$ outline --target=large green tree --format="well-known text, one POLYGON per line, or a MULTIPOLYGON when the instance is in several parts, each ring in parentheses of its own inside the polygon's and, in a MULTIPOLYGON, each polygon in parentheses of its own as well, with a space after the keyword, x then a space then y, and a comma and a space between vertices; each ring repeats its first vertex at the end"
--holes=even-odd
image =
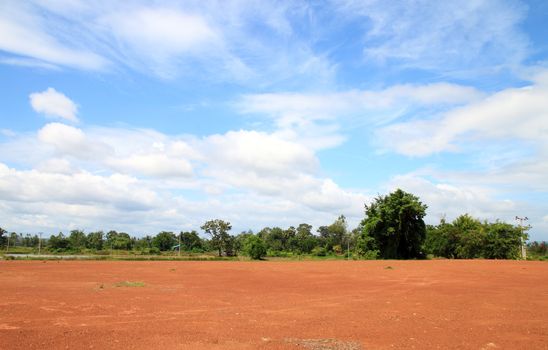
POLYGON ((190 251, 198 249, 199 250, 203 249, 203 244, 202 239, 201 239, 196 231, 193 230, 189 232, 180 232, 181 245, 183 246, 179 248, 186 251, 190 251))
POLYGON ((61 232, 57 235, 51 235, 48 241, 48 247, 54 250, 61 251, 67 250, 69 248, 70 244, 69 240, 64 236, 62 232, 61 232))
POLYGON ((156 247, 157 248, 161 251, 167 251, 171 250, 173 246, 177 244, 177 238, 173 232, 169 232, 163 231, 159 233, 152 239, 152 246, 156 247))
POLYGON ((211 238, 210 244, 213 249, 217 249, 219 256, 222 256, 223 252, 227 255, 231 255, 233 251, 233 246, 234 240, 232 236, 228 233, 232 228, 231 223, 218 219, 210 220, 204 223, 201 227, 211 238))
POLYGON ((371 205, 366 205, 366 216, 361 224, 363 228, 363 234, 368 236, 374 239, 375 246, 379 251, 380 257, 387 259, 401 259, 418 258, 422 256, 421 247, 426 235, 426 227, 423 219, 426 214, 427 206, 421 202, 415 195, 406 192, 400 189, 398 189, 386 196, 378 196, 371 205))
POLYGON ((129 234, 123 232, 119 232, 112 230, 107 233, 106 238, 107 236, 106 242, 107 246, 111 249, 130 250, 132 249, 133 242, 129 234))
POLYGON ((98 250, 102 250, 103 248, 104 241, 103 237, 104 235, 103 231, 95 231, 97 232, 92 232, 88 234, 87 245, 87 247, 93 249, 98 250))
POLYGON ((71 230, 68 238, 69 242, 69 245, 72 250, 78 251, 86 247, 87 241, 87 237, 83 230, 71 230))
POLYGON ((344 238, 347 233, 347 224, 346 219, 344 215, 340 215, 331 225, 327 226, 323 226, 318 229, 322 243, 323 243, 325 248, 329 251, 333 251, 335 247, 339 247, 336 249, 340 249, 344 242, 344 238))
POLYGON ((318 245, 317 237, 312 234, 312 226, 305 223, 301 223, 296 230, 296 241, 297 249, 299 253, 310 254, 314 248, 318 245))
POLYGON ((7 231, 0 227, 0 246, 4 246, 5 245, 7 240, 7 236, 4 235, 7 235, 7 231))

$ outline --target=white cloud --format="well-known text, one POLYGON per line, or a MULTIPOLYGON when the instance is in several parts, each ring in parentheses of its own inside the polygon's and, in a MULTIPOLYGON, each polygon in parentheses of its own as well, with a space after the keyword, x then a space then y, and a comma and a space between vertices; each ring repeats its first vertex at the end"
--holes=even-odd
POLYGON ((389 62, 400 66, 447 72, 460 75, 465 71, 495 71, 503 67, 516 67, 525 59, 529 50, 528 38, 519 30, 519 25, 524 18, 527 10, 526 6, 516 1, 483 0, 462 2, 426 1, 401 1, 388 3, 380 0, 364 1, 349 0, 336 3, 341 13, 352 18, 357 17, 368 20, 371 26, 364 26, 363 41, 364 52, 366 59, 381 63, 389 62))
POLYGON ((68 120, 74 122, 78 121, 77 115, 78 109, 77 105, 65 95, 50 87, 46 90, 42 92, 31 93, 29 97, 32 108, 37 112, 45 114, 51 117, 55 117, 68 120))
POLYGON ((332 120, 345 115, 361 115, 385 110, 402 112, 402 109, 407 109, 414 106, 450 105, 468 103, 479 99, 484 95, 476 88, 446 83, 434 83, 422 85, 397 85, 381 90, 353 90, 340 92, 311 94, 301 93, 272 93, 247 95, 243 96, 236 106, 243 113, 261 113, 276 119, 281 127, 313 120, 332 120))
POLYGON ((223 135, 214 135, 206 137, 204 151, 210 165, 215 166, 219 165, 225 168, 235 167, 247 171, 251 171, 261 176, 278 175, 292 176, 290 174, 305 172, 310 173, 315 171, 318 165, 318 161, 312 151, 298 143, 289 141, 263 132, 241 130, 236 132, 231 131, 223 135))
POLYGON ((49 26, 45 18, 40 16, 35 10, 32 4, 19 1, 3 1, 0 5, 0 49, 11 53, 38 61, 31 61, 20 58, 4 59, 4 63, 11 64, 34 63, 34 65, 61 65, 83 69, 102 70, 108 65, 108 61, 101 56, 87 49, 79 47, 77 43, 67 44, 60 42, 54 34, 49 32, 54 26, 49 26))
POLYGON ((318 161, 313 151, 301 144, 273 133, 241 130, 199 138, 186 138, 166 135, 150 130, 111 128, 94 128, 82 129, 51 122, 34 135, 21 135, 0 144, 0 161, 7 159, 5 150, 10 150, 10 162, 17 163, 18 154, 34 153, 37 158, 26 158, 24 164, 32 170, 20 170, 3 165, 0 174, 0 216, 5 222, 33 228, 32 222, 55 226, 90 228, 123 227, 137 233, 143 227, 158 229, 169 229, 185 223, 195 229, 213 213, 231 220, 240 220, 255 228, 275 224, 297 224, 304 221, 325 225, 324 218, 344 214, 356 223, 363 214, 363 202, 369 198, 360 191, 343 189, 330 179, 318 176, 318 161), (190 194, 191 200, 181 195, 180 190, 190 194), (253 218, 249 218, 250 211, 254 213, 253 218))
POLYGON ((497 199, 498 192, 488 187, 470 184, 469 185, 455 184, 444 182, 433 182, 417 175, 410 174, 393 177, 387 185, 389 192, 399 188, 417 195, 423 203, 426 203, 429 207, 427 211, 428 215, 427 220, 433 224, 437 224, 441 218, 446 216, 448 220, 452 220, 462 214, 468 213, 474 216, 482 219, 495 220, 499 219, 504 220, 508 220, 512 218, 520 206, 515 201, 502 199, 497 199))
POLYGON ((87 137, 85 133, 80 129, 60 123, 50 123, 40 129, 37 136, 40 141, 48 145, 53 146, 56 154, 72 156, 79 159, 89 160, 90 159, 101 159, 110 154, 114 151, 106 144, 100 141, 87 137))
POLYGON ((269 93, 244 95, 235 104, 236 109, 241 113, 251 115, 258 115, 273 121, 277 129, 276 134, 281 137, 306 145, 312 149, 317 150, 338 146, 345 141, 345 137, 342 133, 341 126, 351 130, 359 127, 384 124, 418 110, 434 108, 438 109, 456 105, 460 105, 479 100, 484 95, 475 88, 447 83, 435 83, 421 85, 403 84, 377 90, 355 90, 326 93, 269 93))
POLYGON ((255 1, 236 2, 216 1, 207 2, 193 1, 175 3, 136 1, 119 3, 113 2, 98 2, 92 6, 84 1, 50 1, 36 0, 29 2, 7 1, 0 8, 0 47, 8 56, 1 59, 2 63, 46 68, 61 67, 72 67, 86 70, 115 71, 128 68, 165 79, 172 79, 181 77, 205 79, 215 82, 232 82, 262 87, 286 83, 296 86, 320 86, 332 83, 337 66, 330 62, 328 55, 314 50, 314 34, 295 35, 294 26, 309 21, 311 8, 304 3, 255 1))
POLYGON ((156 194, 152 191, 139 185, 137 179, 125 175, 115 174, 108 176, 100 176, 85 172, 81 172, 70 175, 40 172, 36 170, 22 171, 7 167, 5 164, 0 163, 0 192, 4 201, 25 202, 53 202, 69 204, 100 205, 111 205, 119 209, 130 210, 144 210, 152 206, 158 199, 156 194))
POLYGON ((62 158, 51 158, 43 161, 36 166, 36 170, 45 173, 55 173, 69 175, 74 173, 78 171, 72 166, 69 160, 62 158))
POLYGON ((173 8, 151 7, 141 7, 122 11, 114 12, 103 17, 99 18, 99 22, 114 36, 120 52, 126 62, 143 66, 150 65, 157 75, 166 78, 173 77, 178 70, 177 66, 181 64, 180 58, 187 56, 193 56, 197 58, 201 55, 209 55, 224 50, 222 40, 219 35, 201 16, 184 12, 173 8))
POLYGON ((419 120, 389 125, 378 132, 378 137, 386 147, 402 154, 417 156, 423 156, 446 151, 457 151, 462 145, 462 140, 472 139, 476 140, 517 138, 529 142, 535 142, 541 147, 547 147, 548 133, 548 98, 548 74, 540 74, 532 85, 519 88, 509 88, 493 94, 477 102, 452 110, 433 120, 419 120))
POLYGON ((189 161, 185 159, 170 158, 168 155, 160 153, 154 153, 150 154, 135 154, 125 158, 109 158, 106 162, 110 167, 112 169, 131 174, 135 173, 153 177, 186 177, 191 176, 193 167, 189 161))

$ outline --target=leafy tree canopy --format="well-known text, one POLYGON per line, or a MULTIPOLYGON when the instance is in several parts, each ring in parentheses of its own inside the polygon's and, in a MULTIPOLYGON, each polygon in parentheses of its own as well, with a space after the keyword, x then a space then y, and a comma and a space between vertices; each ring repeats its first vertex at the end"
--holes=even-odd
POLYGON ((401 259, 418 258, 422 256, 421 247, 426 235, 426 227, 423 219, 426 214, 427 206, 419 201, 419 198, 398 188, 397 190, 386 196, 378 196, 373 203, 366 206, 366 217, 362 222, 363 230, 363 234, 374 239, 375 245, 379 251, 380 257, 387 259, 401 259))

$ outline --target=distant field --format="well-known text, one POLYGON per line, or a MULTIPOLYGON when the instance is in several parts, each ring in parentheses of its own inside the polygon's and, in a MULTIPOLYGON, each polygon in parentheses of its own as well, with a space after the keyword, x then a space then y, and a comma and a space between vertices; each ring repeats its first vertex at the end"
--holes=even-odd
POLYGON ((433 260, 429 261, 291 261, 276 262, 199 261, 0 261, 0 349, 9 349, 339 349, 548 349, 548 263, 529 261, 486 261, 433 260))

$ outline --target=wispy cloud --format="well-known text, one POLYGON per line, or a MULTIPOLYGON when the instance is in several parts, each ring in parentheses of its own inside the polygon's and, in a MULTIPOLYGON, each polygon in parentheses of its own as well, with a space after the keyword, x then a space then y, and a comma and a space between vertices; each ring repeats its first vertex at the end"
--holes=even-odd
POLYGON ((322 52, 317 53, 308 37, 295 36, 293 26, 300 21, 306 21, 308 7, 290 2, 272 3, 257 1, 233 2, 216 1, 208 2, 156 2, 136 1, 124 3, 100 2, 91 6, 82 0, 66 2, 34 1, 26 3, 11 1, 4 3, 0 12, 0 49, 15 56, 1 59, 4 64, 31 65, 38 67, 70 67, 87 70, 111 71, 121 69, 129 69, 167 79, 174 79, 182 76, 241 84, 253 84, 257 86, 270 86, 284 82, 300 86, 307 84, 319 85, 332 82, 336 68, 322 52))
POLYGON ((354 18, 361 18, 369 22, 363 26, 363 51, 366 60, 402 68, 417 68, 459 75, 468 74, 481 70, 485 72, 502 68, 515 67, 523 62, 529 51, 529 43, 527 38, 517 27, 525 17, 527 7, 517 1, 482 0, 461 2, 434 1, 405 1, 389 2, 378 0, 363 1, 345 0, 336 2, 341 14, 354 18))
POLYGON ((32 62, 36 65, 58 65, 90 70, 104 70, 108 64, 108 60, 79 43, 77 38, 72 38, 64 43, 56 33, 51 32, 51 28, 57 27, 46 21, 36 10, 34 6, 28 3, 17 1, 6 1, 0 4, 0 50, 18 55, 20 57, 4 58, 3 63, 19 65, 32 62))

